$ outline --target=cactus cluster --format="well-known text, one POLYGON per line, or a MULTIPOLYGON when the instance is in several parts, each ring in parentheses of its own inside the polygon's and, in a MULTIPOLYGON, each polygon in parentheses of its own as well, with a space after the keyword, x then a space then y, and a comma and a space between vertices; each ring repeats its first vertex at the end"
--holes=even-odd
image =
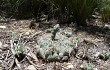
POLYGON ((80 66, 82 70, 93 70, 94 66, 93 64, 89 62, 90 63, 85 62, 80 66))
POLYGON ((39 46, 40 44, 39 51, 39 56, 40 56, 44 59, 48 61, 52 61, 56 60, 57 61, 62 60, 63 61, 68 60, 68 59, 70 55, 70 52, 71 54, 73 47, 72 49, 72 45, 71 41, 70 41, 66 39, 61 38, 63 39, 53 40, 50 38, 40 38, 38 42, 39 46))
POLYGON ((107 60, 110 56, 110 52, 109 51, 105 51, 103 52, 99 55, 99 59, 100 58, 104 60, 107 60))
POLYGON ((43 58, 44 60, 49 61, 65 61, 69 59, 67 58, 69 58, 71 53, 73 49, 73 42, 70 40, 64 35, 62 35, 62 33, 58 30, 60 30, 59 26, 60 28, 59 24, 58 24, 54 26, 52 34, 50 36, 49 34, 44 36, 39 37, 39 40, 38 38, 37 43, 40 47, 39 48, 39 53, 38 51, 39 56, 43 58))

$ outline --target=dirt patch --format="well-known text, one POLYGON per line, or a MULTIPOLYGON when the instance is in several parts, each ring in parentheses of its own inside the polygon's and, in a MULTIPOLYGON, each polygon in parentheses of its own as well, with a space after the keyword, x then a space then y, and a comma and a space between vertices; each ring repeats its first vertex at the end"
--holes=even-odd
POLYGON ((90 26, 83 28, 85 27, 76 28, 72 26, 73 27, 65 27, 67 28, 62 27, 61 30, 62 31, 66 29, 67 30, 71 29, 73 30, 72 35, 72 37, 77 37, 79 38, 79 42, 77 43, 73 49, 73 53, 71 53, 71 56, 69 60, 65 62, 46 62, 41 59, 37 59, 38 56, 37 53, 38 50, 36 45, 37 41, 37 38, 41 37, 46 35, 46 30, 43 30, 43 31, 39 28, 33 29, 29 29, 30 20, 18 20, 20 21, 15 21, 7 23, 0 23, 0 26, 6 26, 6 28, 2 29, 0 29, 0 43, 1 41, 2 45, 0 45, 0 69, 3 70, 10 70, 8 69, 17 70, 15 69, 23 70, 27 70, 28 66, 33 65, 31 66, 34 70, 34 68, 37 70, 82 70, 82 64, 87 63, 92 63, 93 65, 93 69, 96 70, 96 69, 101 70, 109 70, 110 68, 110 58, 109 58, 106 60, 101 59, 97 56, 104 51, 110 52, 110 29, 108 27, 103 29, 101 28, 103 27, 95 26, 90 26), (12 33, 14 32, 22 36, 21 39, 23 43, 25 43, 26 50, 26 54, 30 53, 27 55, 26 56, 22 61, 17 64, 15 58, 12 53, 11 48, 10 40, 12 40, 12 33), (36 32, 38 32, 41 31, 41 33, 36 34, 36 32), (30 55, 31 52, 31 56, 28 55, 30 55))

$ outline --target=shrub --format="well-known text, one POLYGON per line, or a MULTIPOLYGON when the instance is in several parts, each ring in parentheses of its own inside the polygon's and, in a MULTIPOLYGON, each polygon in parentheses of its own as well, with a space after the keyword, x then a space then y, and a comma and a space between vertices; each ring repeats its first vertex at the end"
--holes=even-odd
POLYGON ((13 16, 19 16, 20 18, 24 17, 22 18, 26 18, 29 17, 27 18, 32 17, 36 17, 37 14, 41 12, 41 11, 45 9, 46 5, 45 1, 44 3, 45 0, 1 0, 0 3, 0 10, 6 13, 6 15, 13 16))
MULTIPOLYGON (((98 2, 103 0, 1 0, 0 4, 4 6, 0 6, 0 8, 4 8, 6 11, 7 12, 11 14, 17 15, 21 16, 23 15, 25 17, 29 17, 31 16, 38 17, 39 13, 40 15, 42 11, 47 14, 49 15, 51 13, 52 16, 55 17, 57 17, 61 22, 63 19, 64 23, 65 23, 70 20, 72 21, 76 21, 78 23, 76 24, 83 25, 88 17, 91 16, 94 11, 94 10, 97 6, 100 3, 98 2)), ((103 12, 106 10, 104 7, 105 10, 103 12)))
POLYGON ((64 13, 66 8, 68 4, 68 1, 66 0, 50 0, 49 2, 53 4, 53 8, 54 6, 58 11, 59 9, 60 13, 64 13))
MULTIPOLYGON (((19 15, 27 15, 28 14, 29 15, 31 7, 30 6, 30 1, 28 0, 1 0, 1 9, 0 10, 1 10, 6 13, 4 14, 10 16, 19 15), (28 11, 28 12, 27 13, 27 11, 28 11)), ((3 14, 3 13, 2 12, 2 14, 3 14)))
POLYGON ((52 2, 58 10, 59 12, 60 10, 60 14, 64 15, 62 14, 66 15, 62 18, 66 18, 68 21, 70 18, 74 18, 73 22, 74 20, 80 25, 81 25, 86 22, 84 21, 90 16, 91 16, 94 11, 94 10, 97 6, 99 0, 51 0, 52 2))
POLYGON ((108 22, 110 19, 110 5, 106 5, 106 6, 102 8, 102 14, 101 14, 103 22, 108 22))
POLYGON ((48 7, 49 4, 47 0, 31 0, 32 6, 31 4, 32 10, 32 14, 33 12, 34 17, 38 17, 38 15, 42 14, 43 11, 43 14, 47 14, 48 10, 49 5, 48 7))
POLYGON ((101 12, 102 20, 104 22, 108 22, 110 18, 110 12, 109 14, 110 10, 110 0, 100 0, 100 3, 98 8, 99 8, 101 12))
POLYGON ((70 12, 73 16, 75 20, 77 23, 77 24, 82 25, 84 24, 86 19, 90 16, 91 16, 94 11, 94 10, 97 6, 98 0, 71 0, 69 6, 70 4, 69 8, 70 12))
POLYGON ((59 23, 67 22, 67 21, 69 18, 69 11, 68 13, 69 9, 68 11, 67 7, 69 3, 69 1, 67 0, 48 0, 51 6, 50 9, 51 13, 53 18, 56 18, 54 17, 59 18, 57 19, 61 22, 59 23))

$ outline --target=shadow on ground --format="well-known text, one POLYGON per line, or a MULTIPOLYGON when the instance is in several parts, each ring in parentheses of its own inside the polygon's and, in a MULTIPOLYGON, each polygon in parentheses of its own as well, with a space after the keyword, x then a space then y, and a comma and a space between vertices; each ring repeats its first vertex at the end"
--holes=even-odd
POLYGON ((108 43, 110 46, 110 28, 106 27, 101 27, 93 25, 88 25, 85 27, 86 26, 76 27, 76 29, 77 31, 86 32, 89 34, 94 35, 99 37, 103 37, 106 43, 108 43))

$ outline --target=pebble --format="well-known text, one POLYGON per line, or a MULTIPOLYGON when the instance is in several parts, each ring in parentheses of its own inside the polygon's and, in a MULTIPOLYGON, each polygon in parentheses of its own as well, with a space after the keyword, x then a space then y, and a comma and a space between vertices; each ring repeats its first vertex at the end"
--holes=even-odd
POLYGON ((29 65, 26 69, 27 70, 36 70, 36 69, 33 65, 29 65))
POLYGON ((7 27, 5 26, 0 26, 1 29, 5 29, 7 27))
POLYGON ((100 54, 100 52, 95 52, 97 53, 93 56, 97 58, 100 54))
POLYGON ((96 68, 92 69, 95 70, 99 70, 96 68))
POLYGON ((74 67, 72 63, 65 63, 64 65, 65 69, 73 69, 74 67))
POLYGON ((9 45, 8 44, 4 44, 3 47, 8 47, 9 45))

